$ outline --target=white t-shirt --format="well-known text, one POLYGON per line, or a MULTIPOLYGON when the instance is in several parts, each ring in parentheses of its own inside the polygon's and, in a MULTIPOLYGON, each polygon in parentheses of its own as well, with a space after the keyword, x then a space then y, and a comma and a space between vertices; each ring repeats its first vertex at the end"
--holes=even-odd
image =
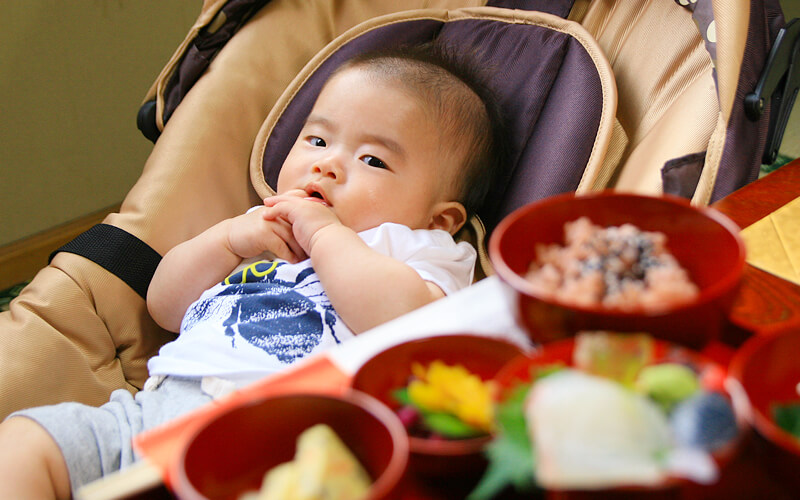
MULTIPOLYGON (((258 260, 244 263, 222 282, 207 290, 188 309, 182 321, 179 338, 161 347, 159 354, 148 361, 149 375, 170 375, 192 377, 216 376, 232 380, 249 380, 280 370, 298 359, 323 350, 351 338, 353 334, 333 309, 308 259, 295 265, 281 260, 270 261, 258 260)), ((467 242, 456 243, 448 232, 437 230, 414 230, 402 225, 387 223, 358 234, 374 250, 403 262, 415 269, 424 280, 432 282, 448 294, 470 285, 477 253, 467 242)))

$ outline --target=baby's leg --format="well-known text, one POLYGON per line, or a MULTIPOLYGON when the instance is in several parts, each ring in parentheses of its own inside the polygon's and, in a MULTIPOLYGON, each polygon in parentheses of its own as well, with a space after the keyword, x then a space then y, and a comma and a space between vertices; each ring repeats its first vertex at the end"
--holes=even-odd
POLYGON ((70 498, 71 492, 109 473, 131 465, 137 460, 132 444, 132 438, 140 432, 161 424, 211 401, 211 397, 202 390, 201 380, 169 377, 154 390, 143 390, 133 396, 126 390, 117 390, 112 393, 108 402, 98 408, 77 403, 61 403, 56 405, 31 408, 14 413, 0 427, 0 500, 34 498, 70 498), (13 482, 20 486, 51 486, 50 491, 25 495, 6 489, 13 482), (27 467, 41 475, 31 476, 22 473, 27 467), (18 478, 10 471, 20 471, 18 478))
POLYGON ((0 498, 17 499, 71 499, 70 481, 66 464, 58 446, 47 431, 33 420, 23 417, 12 417, 0 424, 0 498))

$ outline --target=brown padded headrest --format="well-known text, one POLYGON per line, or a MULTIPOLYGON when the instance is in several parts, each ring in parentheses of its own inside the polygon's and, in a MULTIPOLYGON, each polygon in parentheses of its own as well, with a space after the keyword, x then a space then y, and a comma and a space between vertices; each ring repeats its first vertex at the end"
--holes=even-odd
POLYGON ((276 185, 279 171, 326 79, 340 64, 359 52, 392 45, 441 40, 449 45, 473 51, 494 75, 492 84, 508 121, 515 164, 499 193, 498 211, 479 213, 489 230, 504 216, 528 202, 554 194, 592 188, 610 138, 616 103, 613 75, 607 62, 591 38, 579 25, 548 14, 483 7, 450 11, 412 11, 376 18, 352 29, 335 40, 311 61, 289 87, 266 120, 259 133, 251 161, 251 179, 260 196, 269 196, 276 185))

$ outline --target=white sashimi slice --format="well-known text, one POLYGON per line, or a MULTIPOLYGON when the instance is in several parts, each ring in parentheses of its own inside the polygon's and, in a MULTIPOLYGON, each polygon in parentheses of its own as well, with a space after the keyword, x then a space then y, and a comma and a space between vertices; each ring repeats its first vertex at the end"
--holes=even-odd
POLYGON ((655 403, 613 381, 574 370, 563 370, 541 380, 534 385, 526 403, 525 414, 536 454, 536 478, 540 486, 551 489, 596 489, 619 485, 653 485, 663 481, 666 473, 663 460, 671 448, 669 424, 665 416, 655 403))

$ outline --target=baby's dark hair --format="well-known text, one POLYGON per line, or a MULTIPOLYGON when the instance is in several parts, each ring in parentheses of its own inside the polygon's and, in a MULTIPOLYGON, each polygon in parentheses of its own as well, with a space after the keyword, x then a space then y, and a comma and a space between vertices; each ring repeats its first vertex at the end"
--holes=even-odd
POLYGON ((356 67, 365 67, 378 74, 398 81, 432 107, 447 137, 454 141, 463 140, 467 145, 463 175, 457 179, 458 202, 462 202, 469 216, 477 213, 492 218, 503 187, 499 185, 509 164, 509 140, 499 102, 488 82, 487 70, 477 66, 478 58, 467 51, 435 42, 421 44, 397 46, 359 54, 344 64, 339 70, 356 67))

